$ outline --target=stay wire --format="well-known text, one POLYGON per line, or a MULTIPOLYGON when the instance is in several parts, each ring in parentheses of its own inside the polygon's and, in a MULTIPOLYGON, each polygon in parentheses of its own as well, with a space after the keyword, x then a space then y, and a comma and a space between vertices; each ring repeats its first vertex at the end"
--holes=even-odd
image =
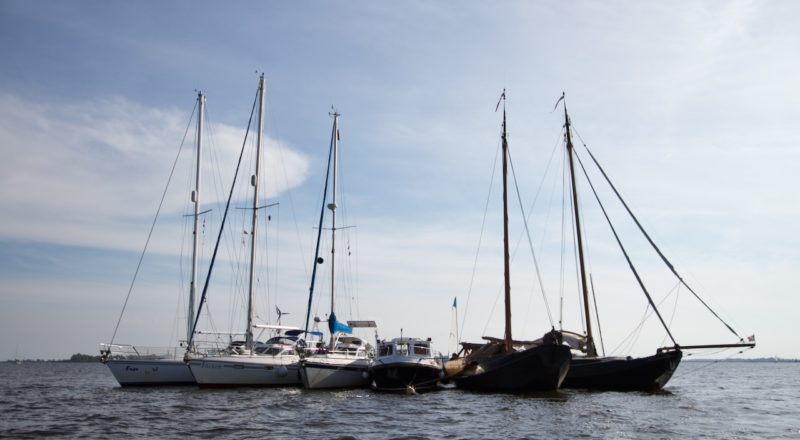
MULTIPOLYGON (((580 272, 579 252, 578 245, 578 234, 576 224, 576 216, 574 208, 573 193, 569 189, 567 177, 570 176, 565 173, 565 190, 567 194, 567 209, 570 211, 568 217, 571 223, 570 229, 572 236, 572 253, 574 268, 575 284, 579 290, 581 285, 580 272)), ((582 295, 577 295, 578 307, 581 311, 580 315, 581 321, 581 327, 586 333, 586 320, 588 317, 584 316, 583 308, 583 299, 582 295)), ((570 153, 565 148, 566 154, 570 153)), ((567 164, 565 163, 565 169, 567 164)))
MULTIPOLYGON (((728 360, 736 356, 744 353, 746 351, 751 350, 755 347, 748 347, 738 351, 724 358, 714 360, 710 360, 705 364, 693 369, 686 371, 681 370, 680 374, 679 374, 674 377, 681 377, 696 373, 696 372, 717 364, 728 360)), ((714 355, 728 350, 731 348, 724 348, 715 352, 707 353, 704 355, 714 355)), ((686 356, 690 356, 693 354, 690 353, 686 356)))
POLYGON ((658 310, 642 280, 623 245, 620 238, 615 229, 598 195, 578 154, 576 152, 575 156, 578 161, 590 187, 609 225, 620 249, 625 257, 632 272, 646 297, 653 308, 664 328, 674 345, 678 345, 671 333, 666 323, 658 310))
MULTIPOLYGON (((652 316, 652 312, 650 310, 650 304, 647 303, 641 319, 635 328, 611 351, 612 354, 622 352, 619 349, 627 344, 628 349, 622 350, 623 352, 631 352, 639 337, 644 325, 648 319, 652 316)), ((659 300, 656 306, 661 306, 672 294, 680 284, 679 282, 678 284, 667 292, 664 297, 659 300)), ((660 344, 663 345, 664 341, 660 344)), ((666 340, 666 334, 664 338, 666 340)))
POLYGON ((109 345, 109 351, 115 339, 123 316, 128 303, 150 241, 167 193, 187 136, 198 105, 196 101, 188 122, 176 156, 172 165, 169 176, 155 215, 150 228, 144 247, 141 253, 132 279, 120 314, 114 329, 109 345))
POLYGON ((497 166, 498 159, 500 152, 500 143, 498 142, 496 153, 493 163, 492 173, 491 174, 489 190, 487 195, 478 243, 474 260, 473 268, 472 272, 463 314, 461 330, 459 334, 463 336, 465 327, 468 308, 475 277, 478 259, 485 227, 489 204, 493 187, 494 180, 497 166))
POLYGON ((640 231, 644 236, 665 264, 678 279, 695 297, 711 313, 737 337, 741 340, 744 339, 710 307, 687 283, 653 241, 617 190, 585 142, 583 145, 593 161, 623 206, 636 224, 640 231))
POLYGON ((259 90, 258 90, 252 106, 245 135, 230 190, 221 222, 219 231, 212 256, 198 307, 197 313, 193 322, 192 334, 190 340, 187 344, 187 350, 191 349, 198 321, 204 305, 206 301, 207 292, 212 271, 215 262, 224 228, 235 187, 235 183, 237 179, 248 138, 249 133, 255 111, 259 90))
POLYGON ((603 356, 605 356, 605 352, 604 341, 602 331, 602 327, 600 323, 599 313, 595 293, 595 291, 592 274, 590 272, 589 276, 589 280, 591 288, 592 296, 592 300, 594 304, 596 318, 597 324, 597 329, 601 345, 603 356))
POLYGON ((334 131, 338 128, 334 123, 329 148, 329 154, 327 163, 324 187, 322 195, 322 200, 318 225, 317 230, 317 234, 314 257, 312 264, 312 268, 307 309, 304 325, 304 332, 308 332, 308 328, 310 323, 310 316, 316 279, 317 270, 323 226, 326 203, 331 170, 331 163, 335 141, 334 137, 338 134, 334 131))
POLYGON ((512 176, 516 191, 518 201, 521 212, 522 213, 524 229, 531 252, 538 281, 551 327, 554 327, 554 323, 549 304, 543 282, 541 273, 528 226, 527 217, 525 213, 514 168, 513 161, 511 158, 510 148, 507 147, 509 162, 512 172, 512 176))

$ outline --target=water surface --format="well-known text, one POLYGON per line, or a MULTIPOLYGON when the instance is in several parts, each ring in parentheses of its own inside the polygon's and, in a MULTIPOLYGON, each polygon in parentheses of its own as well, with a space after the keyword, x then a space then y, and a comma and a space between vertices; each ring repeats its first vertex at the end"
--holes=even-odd
POLYGON ((665 390, 659 393, 563 391, 554 393, 525 395, 479 394, 450 389, 413 396, 380 394, 369 390, 309 391, 298 388, 203 390, 194 387, 120 388, 103 364, 48 363, 0 364, 0 437, 28 438, 45 436, 107 438, 123 437, 174 438, 190 436, 200 438, 419 438, 442 439, 605 438, 724 438, 729 439, 800 438, 800 363, 721 363, 683 362, 665 390))

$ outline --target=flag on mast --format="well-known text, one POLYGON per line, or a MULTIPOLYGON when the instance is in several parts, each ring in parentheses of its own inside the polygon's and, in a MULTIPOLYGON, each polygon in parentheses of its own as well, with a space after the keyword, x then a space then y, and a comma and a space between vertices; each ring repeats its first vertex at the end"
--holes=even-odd
POLYGON ((458 328, 458 320, 457 299, 455 296, 452 304, 451 327, 449 342, 448 347, 451 353, 457 353, 460 340, 459 341, 458 328))

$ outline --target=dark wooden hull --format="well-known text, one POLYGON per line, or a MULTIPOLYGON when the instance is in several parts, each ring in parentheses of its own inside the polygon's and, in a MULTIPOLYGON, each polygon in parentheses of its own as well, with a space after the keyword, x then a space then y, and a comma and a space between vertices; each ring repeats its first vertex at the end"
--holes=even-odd
POLYGON ((371 374, 375 385, 375 389, 379 391, 394 392, 405 392, 409 391, 411 386, 417 392, 436 389, 442 375, 442 369, 428 365, 401 363, 403 364, 394 364, 374 365, 371 369, 371 374))
POLYGON ((514 393, 557 390, 566 376, 570 367, 571 351, 566 345, 548 344, 506 354, 496 354, 480 360, 464 369, 464 371, 452 378, 459 388, 477 391, 514 393))
POLYGON ((567 376, 561 387, 568 388, 579 388, 603 390, 633 391, 634 390, 648 391, 662 389, 677 368, 682 357, 682 352, 678 350, 671 350, 640 358, 574 358, 567 376))

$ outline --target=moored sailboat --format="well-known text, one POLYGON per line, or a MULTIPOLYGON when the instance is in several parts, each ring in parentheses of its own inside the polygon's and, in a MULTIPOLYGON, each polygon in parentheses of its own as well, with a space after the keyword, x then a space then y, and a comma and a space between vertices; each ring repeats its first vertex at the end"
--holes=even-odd
POLYGON ((310 389, 357 388, 367 386, 369 382, 369 370, 375 350, 365 341, 358 337, 339 332, 333 335, 332 348, 305 358, 301 362, 302 366, 300 372, 305 388, 310 389))
MULTIPOLYGON (((118 382, 122 386, 187 385, 195 385, 195 380, 189 368, 183 361, 183 348, 158 348, 130 345, 114 344, 112 336, 112 342, 100 345, 101 361, 106 364, 118 382)), ((195 309, 196 286, 198 262, 198 231, 200 199, 202 137, 205 96, 200 90, 197 95, 197 109, 195 186, 190 196, 193 206, 193 217, 191 277, 188 296, 187 329, 186 342, 191 339, 195 309)))
POLYGON ((504 276, 505 334, 503 339, 487 338, 488 342, 483 344, 462 343, 462 356, 448 361, 446 370, 458 387, 477 391, 498 392, 513 392, 550 391, 557 390, 569 370, 570 348, 562 343, 561 333, 553 329, 536 343, 513 341, 511 329, 511 297, 508 228, 507 164, 508 160, 508 148, 505 101, 505 90, 501 96, 503 103, 502 146, 503 198, 504 276))
POLYGON ((292 330, 300 330, 292 327, 256 324, 252 327, 276 331, 276 335, 261 343, 244 344, 231 345, 220 353, 190 359, 188 364, 200 387, 265 386, 299 385, 299 365, 300 357, 299 348, 305 343, 297 336, 291 334, 292 330))
MULTIPOLYGON (((259 324, 254 324, 255 314, 255 260, 258 211, 264 207, 258 205, 259 199, 260 171, 263 140, 263 130, 266 84, 264 73, 259 77, 257 134, 254 171, 249 182, 253 188, 249 257, 249 272, 247 314, 244 344, 228 347, 215 354, 206 354, 194 352, 191 346, 184 356, 198 384, 203 387, 256 386, 297 385, 301 383, 298 372, 300 357, 297 349, 305 344, 298 336, 291 336, 279 333, 284 330, 297 330, 296 328, 259 324), (259 344, 254 337, 254 329, 272 330, 277 333, 264 344, 259 344)), ((201 307, 204 302, 208 281, 206 281, 201 307)), ((224 226, 224 218, 220 231, 220 237, 224 226)), ((213 263, 217 250, 215 247, 213 263)))
POLYGON ((338 129, 339 112, 334 112, 329 158, 325 184, 325 191, 317 239, 317 246, 309 296, 309 303, 306 320, 307 331, 317 265, 323 261, 318 255, 327 193, 328 177, 332 176, 331 202, 327 206, 331 213, 330 304, 330 311, 328 322, 330 341, 327 349, 304 358, 300 371, 304 386, 309 389, 363 387, 368 385, 369 379, 368 369, 374 356, 374 348, 366 341, 361 338, 351 335, 353 327, 375 328, 375 321, 349 321, 348 325, 338 322, 335 311, 335 261, 337 190, 339 127, 338 129))
POLYGON ((566 154, 569 165, 570 188, 574 218, 576 247, 578 254, 581 293, 586 331, 584 335, 567 331, 563 332, 575 350, 570 369, 562 386, 569 388, 581 388, 624 391, 631 390, 657 390, 663 388, 676 370, 683 356, 683 350, 703 348, 755 347, 754 340, 746 342, 705 303, 687 284, 650 238, 614 187, 608 177, 591 154, 593 160, 641 232, 675 277, 716 317, 739 339, 739 343, 684 346, 679 345, 627 253, 591 182, 589 184, 612 231, 616 241, 648 302, 649 307, 653 310, 673 345, 657 349, 655 354, 643 357, 599 355, 595 345, 589 294, 579 202, 575 174, 575 160, 577 156, 572 141, 571 124, 563 94, 559 102, 563 101, 566 154))

